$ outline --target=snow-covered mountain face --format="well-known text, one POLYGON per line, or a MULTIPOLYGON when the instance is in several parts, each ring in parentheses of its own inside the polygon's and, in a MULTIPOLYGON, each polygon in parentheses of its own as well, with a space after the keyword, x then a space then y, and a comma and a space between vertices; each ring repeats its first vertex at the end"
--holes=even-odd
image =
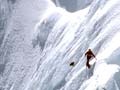
MULTIPOLYGON (((56 7, 51 1, 47 0, 2 0, 0 2, 0 47, 0 90, 120 90, 120 74, 119 70, 120 62, 119 60, 120 56, 120 41, 119 43, 120 35, 119 25, 120 23, 120 0, 94 0, 90 2, 83 7, 84 9, 79 10, 80 8, 75 12, 71 13, 61 8, 56 7), (91 69, 86 69, 85 64, 86 60, 85 53, 88 48, 91 48, 96 56, 97 59, 96 64, 92 65, 91 69), (73 67, 69 65, 73 61, 75 62, 75 66, 73 67)), ((94 59, 89 63, 93 63, 94 59)))
POLYGON ((12 1, 8 0, 10 1, 4 0, 0 0, 0 44, 1 46, 2 42, 5 32, 5 30, 4 30, 6 26, 7 20, 10 16, 11 10, 11 8, 12 10, 15 3, 15 0, 12 1))

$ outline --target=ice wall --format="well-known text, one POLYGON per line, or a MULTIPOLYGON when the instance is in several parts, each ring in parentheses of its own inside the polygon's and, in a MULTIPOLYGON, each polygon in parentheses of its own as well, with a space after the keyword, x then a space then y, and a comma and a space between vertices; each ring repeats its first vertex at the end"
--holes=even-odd
POLYGON ((32 35, 34 31, 34 29, 36 25, 39 21, 46 10, 48 6, 53 7, 54 7, 53 3, 50 2, 46 0, 34 0, 36 1, 30 0, 15 0, 17 1, 11 0, 1 0, 0 3, 0 14, 1 12, 0 21, 1 19, 0 26, 2 27, 0 31, 1 36, 0 58, 0 90, 24 90, 24 89, 26 85, 29 81, 29 78, 33 75, 35 68, 40 56, 40 51, 39 47, 35 48, 33 48, 32 41, 32 35))
MULTIPOLYGON (((91 5, 90 8, 88 7, 80 12, 79 11, 75 13, 67 13, 62 16, 56 23, 53 28, 53 24, 52 26, 52 31, 48 34, 46 35, 48 36, 47 40, 45 40, 45 43, 41 58, 40 59, 42 63, 40 63, 40 67, 39 65, 37 70, 38 70, 32 79, 28 89, 26 90, 31 90, 35 89, 40 90, 72 90, 99 90, 104 89, 113 90, 111 89, 119 90, 119 77, 116 77, 117 72, 119 73, 119 67, 118 65, 119 61, 118 59, 116 63, 109 63, 115 59, 110 60, 111 56, 112 55, 114 51, 118 49, 120 45, 118 41, 119 37, 119 33, 120 33, 118 24, 119 22, 119 10, 118 10, 120 2, 118 0, 114 1, 112 0, 108 1, 104 0, 94 0, 91 5), (96 67, 91 70, 86 73, 85 64, 85 58, 84 54, 85 52, 88 48, 92 48, 98 59, 98 61, 95 66, 96 67), (73 61, 76 63, 76 66, 73 68, 69 66, 69 63, 73 61), (90 77, 86 75, 90 73, 90 77), (103 82, 100 78, 104 78, 103 82), (81 16, 84 14, 84 17, 81 16), (93 73, 98 73, 96 74, 93 73)), ((48 17, 51 17, 45 19, 41 22, 47 21, 46 23, 46 27, 41 29, 42 28, 37 28, 36 32, 38 32, 38 37, 43 31, 47 32, 46 31, 49 26, 47 24, 49 21, 54 14, 56 15, 56 13, 57 12, 53 12, 52 16, 49 13, 48 17)), ((51 24, 53 20, 54 23, 54 19, 57 19, 58 14, 57 16, 55 16, 51 22, 51 24)), ((39 44, 42 39, 44 41, 42 38, 36 37, 40 39, 39 44)), ((119 59, 117 55, 115 57, 119 59)), ((40 23, 39 26, 43 25, 40 23)), ((39 46, 41 47, 40 43, 39 46)))
MULTIPOLYGON (((3 90, 103 90, 119 90, 120 86, 119 57, 119 50, 120 42, 119 44, 120 34, 119 26, 120 0, 94 0, 89 6, 82 10, 78 10, 76 13, 71 13, 61 8, 55 7, 51 1, 47 0, 21 0, 19 1, 11 1, 15 4, 10 4, 11 12, 7 9, 10 13, 10 16, 4 14, 7 19, 7 24, 0 26, 4 26, 3 31, 3 36, 0 49, 0 60, 1 64, 4 68, 0 70, 1 71, 0 76, 0 89, 3 90), (98 59, 95 65, 93 65, 91 69, 87 70, 85 66, 86 59, 84 54, 88 48, 92 49, 98 59), (72 67, 68 65, 74 60, 76 66, 72 67)), ((1 5, 2 5, 6 8, 9 4, 5 5, 3 1, 1 1, 1 5)), ((4 23, 4 20, 0 22, 4 23)), ((6 0, 6 4, 8 1, 6 0)))

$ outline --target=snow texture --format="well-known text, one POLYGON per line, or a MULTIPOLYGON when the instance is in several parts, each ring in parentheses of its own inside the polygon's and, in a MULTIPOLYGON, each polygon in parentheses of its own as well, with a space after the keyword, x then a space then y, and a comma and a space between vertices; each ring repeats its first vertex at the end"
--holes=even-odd
POLYGON ((120 90, 120 59, 119 61, 120 55, 120 25, 119 27, 120 21, 120 0, 90 0, 89 2, 81 0, 77 2, 81 2, 85 3, 84 9, 79 9, 75 12, 71 13, 62 8, 55 6, 51 0, 0 0, 0 90, 120 90), (90 69, 87 69, 85 65, 86 61, 85 53, 88 48, 91 48, 96 56, 97 61, 94 59, 90 62, 92 66, 90 69), (70 66, 69 64, 74 61, 76 66, 70 66))

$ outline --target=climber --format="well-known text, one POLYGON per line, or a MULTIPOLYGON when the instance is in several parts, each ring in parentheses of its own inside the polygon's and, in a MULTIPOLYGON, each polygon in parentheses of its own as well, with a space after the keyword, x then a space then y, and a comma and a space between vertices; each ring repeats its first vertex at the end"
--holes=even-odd
POLYGON ((89 62, 92 57, 93 57, 97 60, 95 56, 91 50, 92 49, 88 49, 88 50, 85 54, 86 58, 87 56, 86 68, 87 66, 89 70, 90 69, 90 65, 89 62))

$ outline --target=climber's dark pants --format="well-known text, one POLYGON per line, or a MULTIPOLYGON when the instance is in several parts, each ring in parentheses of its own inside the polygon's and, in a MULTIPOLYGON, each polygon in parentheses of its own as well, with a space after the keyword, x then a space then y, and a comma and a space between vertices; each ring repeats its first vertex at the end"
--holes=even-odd
POLYGON ((91 58, 91 56, 87 56, 87 58, 86 67, 90 68, 90 66, 89 62, 91 58))

